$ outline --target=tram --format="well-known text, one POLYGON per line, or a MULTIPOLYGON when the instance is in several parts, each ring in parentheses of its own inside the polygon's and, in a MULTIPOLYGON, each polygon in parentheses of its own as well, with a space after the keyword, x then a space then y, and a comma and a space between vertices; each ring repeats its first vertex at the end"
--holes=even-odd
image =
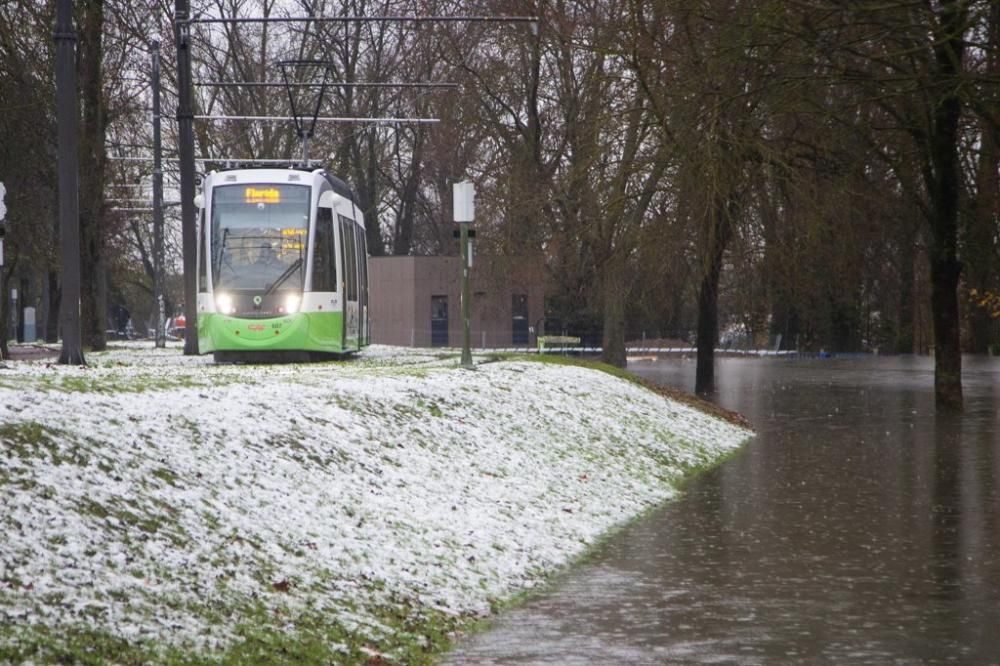
POLYGON ((341 180, 321 169, 271 167, 214 170, 204 178, 202 191, 196 198, 198 221, 197 333, 201 353, 212 353, 217 362, 249 361, 254 362, 301 361, 353 354, 369 344, 368 281, 365 222, 350 188, 341 180))

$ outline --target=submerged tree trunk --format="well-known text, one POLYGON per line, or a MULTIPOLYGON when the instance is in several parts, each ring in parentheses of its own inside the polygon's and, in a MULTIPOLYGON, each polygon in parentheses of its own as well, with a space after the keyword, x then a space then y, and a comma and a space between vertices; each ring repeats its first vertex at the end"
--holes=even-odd
POLYGON ((957 290, 961 267, 958 260, 938 257, 931 259, 932 304, 932 319, 934 332, 935 360, 935 398, 937 407, 949 410, 961 410, 963 405, 961 377, 962 368, 961 357, 957 290))
POLYGON ((959 192, 958 126, 961 114, 960 92, 954 84, 962 70, 965 45, 963 37, 966 21, 966 11, 958 0, 941 1, 940 18, 934 48, 935 69, 933 79, 940 96, 933 105, 933 123, 929 146, 929 164, 925 171, 925 180, 930 196, 931 245, 929 249, 932 287, 932 317, 935 341, 935 397, 938 408, 961 411, 963 404, 961 377, 961 354, 957 289, 962 266, 957 257, 959 192))
POLYGON ((714 352, 718 339, 719 322, 718 317, 718 291, 725 251, 732 234, 732 216, 735 206, 733 201, 724 202, 719 200, 713 208, 713 219, 710 226, 707 242, 704 247, 703 275, 699 291, 698 308, 697 339, 696 394, 707 394, 715 391, 714 362, 714 352))

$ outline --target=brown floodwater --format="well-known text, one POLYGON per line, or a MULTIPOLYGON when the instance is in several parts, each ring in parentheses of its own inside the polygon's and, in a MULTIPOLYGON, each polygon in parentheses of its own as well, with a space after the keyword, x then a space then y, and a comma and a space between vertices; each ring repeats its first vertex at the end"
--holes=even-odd
MULTIPOLYGON (((934 413, 932 360, 906 357, 867 357, 848 359, 723 359, 717 367, 719 389, 714 400, 751 418, 759 434, 741 453, 690 483, 682 497, 614 537, 590 561, 561 576, 547 592, 500 617, 492 629, 461 642, 445 661, 454 664, 786 664, 1000 664, 1000 359, 964 358, 965 413, 959 417, 934 413)), ((655 381, 689 390, 694 384, 694 362, 677 359, 632 364, 629 370, 655 381)))

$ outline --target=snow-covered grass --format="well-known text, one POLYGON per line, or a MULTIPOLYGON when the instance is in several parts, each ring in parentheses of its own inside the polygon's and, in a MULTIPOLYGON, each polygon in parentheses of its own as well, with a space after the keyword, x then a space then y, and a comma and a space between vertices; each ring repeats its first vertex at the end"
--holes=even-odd
POLYGON ((712 463, 744 442, 750 432, 604 372, 572 365, 478 357, 476 371, 461 370, 453 354, 375 347, 351 361, 307 365, 215 366, 208 357, 184 357, 177 345, 163 351, 130 343, 89 357, 87 368, 13 361, 0 375, 0 661, 186 661, 216 658, 233 661, 420 662, 446 646, 448 632, 490 612, 493 606, 538 584, 609 531, 671 496, 684 474, 712 463))

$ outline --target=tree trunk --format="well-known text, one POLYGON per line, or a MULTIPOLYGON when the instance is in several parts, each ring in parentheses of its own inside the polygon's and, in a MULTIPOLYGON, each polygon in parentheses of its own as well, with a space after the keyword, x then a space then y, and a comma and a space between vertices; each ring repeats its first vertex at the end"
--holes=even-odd
MULTIPOLYGON (((968 227, 965 235, 964 254, 967 269, 965 282, 968 287, 976 289, 980 296, 990 290, 996 271, 996 220, 1000 214, 1000 130, 986 117, 981 122, 981 147, 976 179, 977 198, 973 203, 971 214, 968 218, 968 227)), ((975 302, 979 298, 973 297, 968 313, 969 333, 969 353, 988 354, 993 321, 989 310, 975 302)))
POLYGON ((106 270, 103 227, 105 148, 105 116, 102 74, 103 47, 102 42, 103 14, 103 0, 89 0, 83 4, 83 23, 81 32, 79 64, 81 73, 80 82, 83 116, 80 145, 80 222, 82 246, 81 280, 82 292, 82 336, 84 344, 97 352, 106 348, 107 310, 106 270))
POLYGON ((696 394, 709 394, 715 391, 714 360, 714 352, 718 339, 718 290, 725 251, 732 233, 731 217, 734 211, 734 201, 718 201, 714 207, 713 216, 707 242, 704 248, 704 271, 699 291, 698 308, 697 337, 696 394))
POLYGON ((616 254, 603 264, 601 277, 603 314, 602 343, 602 361, 611 365, 624 368, 626 364, 625 341, 625 322, 626 286, 624 260, 616 254))
POLYGON ((717 305, 718 287, 721 270, 720 264, 714 264, 703 277, 699 290, 697 332, 696 344, 697 348, 696 383, 695 390, 697 394, 709 394, 715 391, 714 362, 714 351, 718 338, 718 310, 717 305))
POLYGON ((900 264, 900 291, 894 347, 897 354, 913 354, 915 350, 914 327, 914 279, 915 243, 908 239, 901 243, 899 248, 900 264))
POLYGON ((963 67, 965 14, 958 0, 942 1, 938 27, 934 46, 935 68, 933 79, 939 97, 933 106, 933 125, 930 141, 930 169, 924 170, 931 201, 931 245, 929 249, 932 287, 932 317, 935 341, 935 396, 938 409, 962 410, 961 359, 957 289, 962 267, 957 257, 959 189, 958 126, 961 114, 961 101, 955 83, 963 67))
POLYGON ((45 342, 53 344, 59 341, 59 329, 60 321, 59 317, 61 298, 61 293, 58 278, 58 274, 50 271, 47 283, 49 307, 46 319, 45 338, 45 342))
POLYGON ((424 130, 419 127, 415 129, 413 153, 409 170, 401 192, 401 201, 394 234, 392 251, 394 255, 405 256, 409 254, 412 248, 413 235, 416 215, 417 201, 422 176, 423 156, 424 130))
POLYGON ((945 258, 931 258, 932 305, 932 319, 934 332, 935 362, 935 394, 936 404, 939 409, 954 410, 961 410, 963 403, 961 379, 961 357, 957 289, 962 266, 957 260, 945 258))
POLYGON ((61 330, 62 346, 58 362, 61 365, 82 365, 86 362, 83 354, 80 315, 80 242, 78 182, 79 172, 78 149, 78 129, 77 80, 75 68, 76 36, 72 20, 72 3, 68 0, 60 0, 57 4, 57 21, 54 36, 56 55, 56 93, 58 148, 58 205, 61 270, 59 324, 61 330))

